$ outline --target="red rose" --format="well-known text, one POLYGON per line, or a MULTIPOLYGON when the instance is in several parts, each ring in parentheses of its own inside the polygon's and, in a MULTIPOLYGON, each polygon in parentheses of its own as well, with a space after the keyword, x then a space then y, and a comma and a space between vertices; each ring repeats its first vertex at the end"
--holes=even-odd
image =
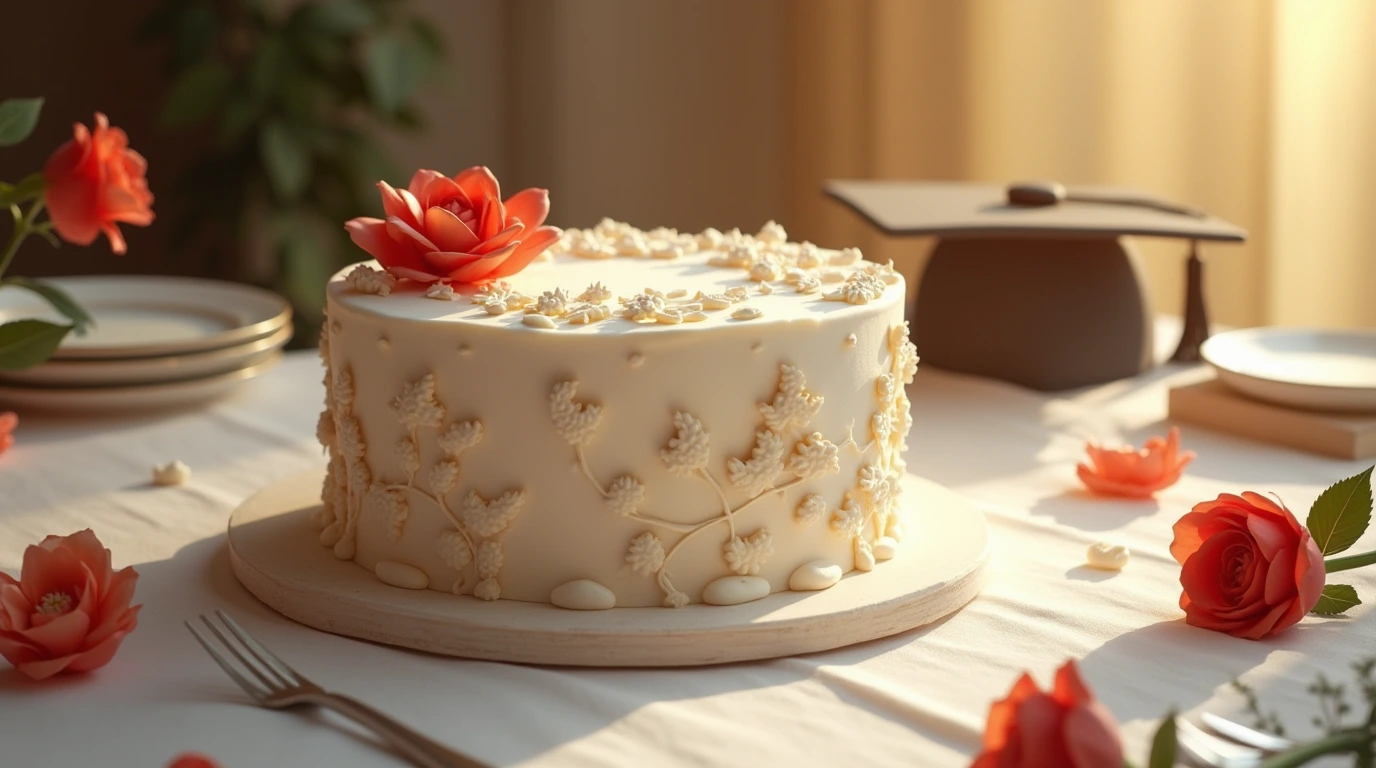
POLYGON ((48 159, 43 172, 46 182, 45 201, 56 232, 65 241, 79 245, 88 245, 103 231, 114 254, 124 254, 126 247, 117 223, 147 226, 155 219, 151 207, 153 199, 145 178, 147 163, 140 154, 129 148, 127 135, 120 128, 111 128, 106 115, 96 112, 94 132, 78 122, 74 128, 74 138, 58 148, 48 159))
POLYGON ((40 680, 63 671, 80 672, 99 668, 111 660, 125 636, 134 630, 140 606, 130 607, 138 575, 131 566, 115 573, 111 566, 111 554, 89 529, 65 537, 51 536, 26 549, 18 582, 0 571, 0 655, 29 677, 40 680))
POLYGON ((443 282, 471 283, 507 277, 520 271, 561 236, 558 228, 542 226, 550 208, 547 190, 528 188, 502 202, 498 181, 487 167, 476 166, 449 178, 434 170, 417 170, 407 189, 396 190, 385 182, 378 183, 387 220, 363 217, 345 223, 354 243, 367 252, 394 276, 426 283, 443 282))
POLYGON ((1325 583, 1325 567, 1322 554, 1307 529, 1283 506, 1255 493, 1245 492, 1240 496, 1223 494, 1213 501, 1200 503, 1175 524, 1171 553, 1182 566, 1180 580, 1184 590, 1179 602, 1189 624, 1254 640, 1275 634, 1296 623, 1317 604, 1325 583))
POLYGON ((1081 680, 1075 661, 1069 660, 1056 673, 1053 689, 1050 693, 1042 692, 1026 672, 1019 678, 1006 699, 995 702, 991 707, 984 737, 984 749, 972 764, 972 768, 1048 768, 1052 766, 1074 768, 1120 768, 1124 763, 1123 750, 1112 715, 1097 701, 1081 680))

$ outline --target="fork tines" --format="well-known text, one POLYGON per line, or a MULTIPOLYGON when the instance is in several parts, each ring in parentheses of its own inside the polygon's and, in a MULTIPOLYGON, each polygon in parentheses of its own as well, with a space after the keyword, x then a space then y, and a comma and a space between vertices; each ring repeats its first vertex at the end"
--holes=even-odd
POLYGON ((220 666, 243 690, 260 703, 273 694, 310 683, 256 640, 233 619, 222 611, 216 610, 215 615, 229 632, 224 632, 210 617, 203 615, 198 617, 216 640, 209 639, 205 632, 191 622, 184 622, 190 632, 220 666), (245 671, 257 679, 257 683, 244 674, 245 671), (237 661, 238 666, 226 655, 226 651, 237 661))

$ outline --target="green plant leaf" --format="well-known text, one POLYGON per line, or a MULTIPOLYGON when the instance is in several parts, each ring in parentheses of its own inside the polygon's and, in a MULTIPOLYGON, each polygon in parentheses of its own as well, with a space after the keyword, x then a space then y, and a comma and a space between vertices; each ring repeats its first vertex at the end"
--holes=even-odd
POLYGON ((297 200, 304 191, 310 178, 311 160, 309 149, 285 123, 274 120, 265 123, 260 134, 260 152, 269 181, 276 195, 283 201, 289 202, 297 200))
POLYGON ((1342 614, 1351 608, 1362 603, 1352 585, 1330 584, 1324 587, 1321 597, 1311 612, 1317 615, 1335 615, 1342 614))
POLYGON ((73 322, 74 331, 78 335, 84 335, 95 323, 94 319, 67 293, 54 285, 29 278, 16 276, 5 279, 0 285, 8 285, 24 289, 36 294, 43 298, 58 312, 73 322))
POLYGON ((1374 468, 1368 468, 1364 472, 1340 481, 1327 489, 1313 503, 1306 522, 1306 526, 1323 554, 1330 555, 1346 550, 1363 534, 1370 522, 1372 510, 1371 476, 1374 468))
POLYGON ((53 354, 72 327, 34 319, 24 319, 0 324, 0 370, 14 371, 30 368, 48 359, 53 354))
POLYGON ((1153 738, 1149 759, 1148 768, 1172 768, 1176 762, 1177 739, 1176 735, 1175 712, 1171 711, 1163 720, 1153 738))
POLYGON ((6 207, 27 201, 40 196, 46 187, 46 180, 41 172, 35 172, 25 177, 16 184, 6 184, 0 183, 0 206, 6 207))
POLYGON ((393 115, 410 99, 421 79, 424 67, 419 54, 413 47, 409 36, 390 31, 376 36, 369 42, 364 61, 364 71, 370 95, 375 106, 385 115, 393 115))
POLYGON ((305 6, 303 23, 327 33, 337 35, 348 35, 374 23, 375 17, 373 9, 366 3, 361 0, 329 0, 325 2, 313 3, 305 6))
POLYGON ((12 146, 21 142, 28 137, 36 125, 44 102, 44 98, 15 98, 0 101, 0 147, 12 146))
POLYGON ((208 61, 183 71, 173 83, 159 115, 159 124, 164 128, 171 129, 199 123, 207 118, 221 105, 229 90, 233 77, 232 73, 226 65, 218 61, 208 61))
POLYGON ((324 230, 305 216, 298 214, 286 214, 276 218, 274 224, 282 259, 282 276, 286 295, 296 307, 319 310, 324 304, 324 288, 334 270, 332 266, 332 251, 324 230))

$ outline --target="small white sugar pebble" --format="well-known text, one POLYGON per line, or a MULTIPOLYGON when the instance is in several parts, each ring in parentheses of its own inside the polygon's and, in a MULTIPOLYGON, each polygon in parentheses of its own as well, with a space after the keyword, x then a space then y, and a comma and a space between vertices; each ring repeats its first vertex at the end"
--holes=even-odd
POLYGON ((1113 545, 1106 542, 1097 542, 1088 548, 1086 556, 1087 564, 1091 567, 1106 570, 1118 571, 1123 569, 1129 561, 1131 554, 1127 548, 1121 545, 1113 545))
POLYGON ((177 459, 168 463, 154 466, 152 474, 154 484, 160 486, 176 486, 185 484, 190 480, 191 470, 189 466, 177 459))

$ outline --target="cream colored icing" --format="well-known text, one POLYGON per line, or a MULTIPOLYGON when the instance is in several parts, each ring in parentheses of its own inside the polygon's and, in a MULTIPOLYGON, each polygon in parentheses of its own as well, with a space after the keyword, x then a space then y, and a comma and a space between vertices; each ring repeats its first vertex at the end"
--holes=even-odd
POLYGON ((789 242, 773 224, 756 236, 711 230, 691 235, 604 222, 594 229, 570 232, 548 259, 485 289, 454 285, 455 302, 426 298, 429 289, 401 280, 385 296, 358 288, 376 275, 352 267, 336 276, 327 289, 328 332, 322 335, 328 404, 319 432, 331 458, 319 520, 322 544, 372 570, 384 561, 417 569, 433 588, 474 596, 569 604, 641 606, 746 600, 786 589, 799 568, 815 562, 864 571, 896 552, 903 441, 911 424, 904 387, 917 367, 903 318, 903 285, 896 272, 845 253, 789 242), (799 290, 762 291, 758 275, 799 290), (733 316, 743 309, 758 311, 747 323, 733 316))

